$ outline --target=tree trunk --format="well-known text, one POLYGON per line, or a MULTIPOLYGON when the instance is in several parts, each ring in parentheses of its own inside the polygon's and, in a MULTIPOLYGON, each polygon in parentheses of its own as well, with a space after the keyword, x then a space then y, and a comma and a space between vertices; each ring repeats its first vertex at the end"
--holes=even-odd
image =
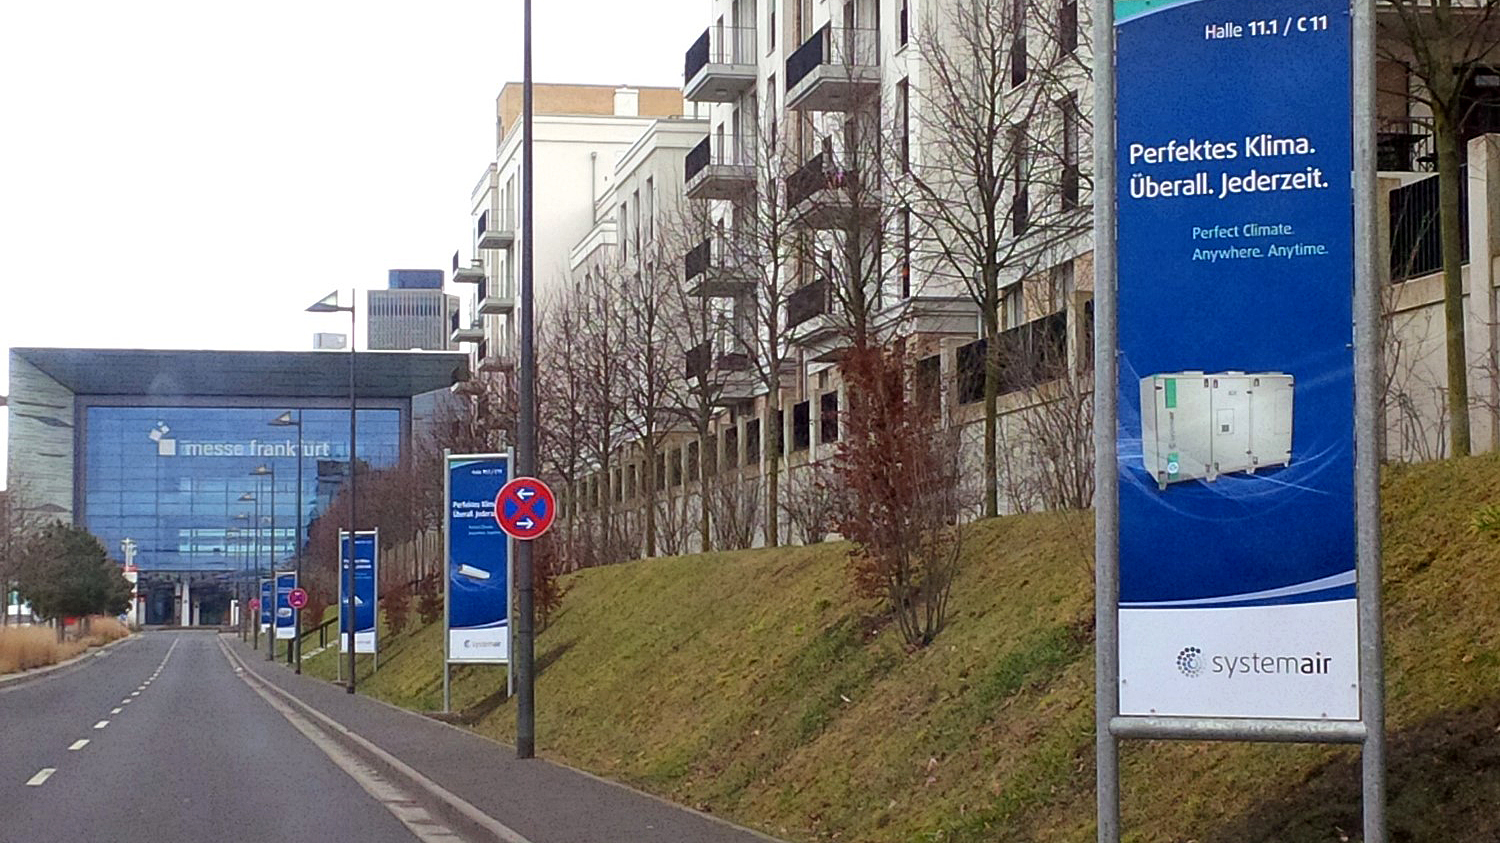
POLYGON ((645 554, 646 558, 654 558, 657 554, 655 500, 656 502, 656 448, 648 436, 645 452, 643 479, 644 514, 645 554))
POLYGON ((777 433, 773 419, 780 417, 780 407, 779 398, 773 388, 772 397, 768 402, 762 437, 762 448, 765 458, 767 484, 767 504, 765 520, 765 543, 767 547, 779 547, 779 483, 780 441, 773 442, 772 436, 777 433))
POLYGON ((998 307, 997 279, 992 274, 985 284, 985 297, 989 302, 983 315, 984 330, 986 343, 984 363, 984 379, 983 390, 985 423, 984 428, 983 462, 984 478, 983 501, 984 517, 995 517, 998 513, 998 398, 999 366, 998 319, 996 311, 998 307))
MULTIPOLYGON (((706 428, 700 431, 698 470, 699 492, 699 511, 700 552, 708 552, 711 546, 710 533, 710 514, 709 485, 707 467, 707 455, 711 440, 706 428)), ((714 465, 717 470, 719 461, 716 455, 714 465)))
POLYGON ((1452 115, 1438 108, 1434 121, 1438 158, 1439 200, 1439 221, 1443 267, 1444 310, 1446 334, 1448 401, 1451 430, 1451 455, 1466 456, 1471 453, 1463 287, 1461 271, 1463 224, 1460 207, 1461 170, 1458 131, 1452 115))

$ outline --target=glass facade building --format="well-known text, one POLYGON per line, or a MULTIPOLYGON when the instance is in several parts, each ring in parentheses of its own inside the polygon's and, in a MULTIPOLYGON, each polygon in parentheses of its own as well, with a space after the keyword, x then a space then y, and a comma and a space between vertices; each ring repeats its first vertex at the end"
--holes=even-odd
MULTIPOLYGON (((251 572, 294 559, 299 532, 326 510, 348 476, 349 430, 347 409, 292 409, 292 420, 301 419, 300 443, 297 427, 270 424, 288 408, 88 406, 81 413, 84 426, 79 520, 111 549, 128 537, 137 543, 136 562, 143 574, 159 572, 251 572), (299 444, 302 470, 301 511, 297 491, 299 444), (262 467, 275 474, 251 474, 262 467)), ((391 467, 401 460, 403 418, 399 409, 360 409, 358 416, 358 459, 363 470, 391 467)))

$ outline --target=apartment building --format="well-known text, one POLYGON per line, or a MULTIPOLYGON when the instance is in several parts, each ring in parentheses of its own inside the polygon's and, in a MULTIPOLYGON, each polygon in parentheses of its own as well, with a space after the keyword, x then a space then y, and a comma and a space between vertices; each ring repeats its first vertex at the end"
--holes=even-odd
MULTIPOLYGON (((656 119, 683 114, 682 94, 677 89, 591 85, 533 84, 534 143, 534 296, 539 306, 560 294, 569 272, 569 252, 594 224, 594 203, 607 187, 616 161, 656 119)), ((496 99, 496 156, 485 166, 470 194, 473 232, 470 248, 454 253, 452 278, 456 283, 473 285, 467 317, 452 327, 453 340, 471 345, 471 370, 487 377, 509 378, 519 354, 516 321, 520 276, 522 134, 521 130, 522 84, 507 82, 496 99)))

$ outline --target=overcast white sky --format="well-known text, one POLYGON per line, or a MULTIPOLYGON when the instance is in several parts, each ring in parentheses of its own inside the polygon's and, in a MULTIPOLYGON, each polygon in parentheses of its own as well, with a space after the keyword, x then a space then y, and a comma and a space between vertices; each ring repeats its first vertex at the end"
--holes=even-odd
MULTIPOLYGON (((0 347, 51 346, 250 349, 309 349, 314 331, 347 331, 346 317, 304 315, 303 308, 333 289, 384 287, 388 268, 449 268, 452 252, 468 241, 468 193, 494 152, 494 99, 504 82, 521 79, 521 0, 268 0, 256 4, 210 0, 44 0, 0 5, 0 347)), ((534 0, 533 40, 535 81, 680 86, 684 52, 709 22, 709 0, 534 0)), ((8 393, 8 361, 0 354, 0 394, 8 393)), ((0 477, 4 466, 5 424, 0 412, 0 477)))

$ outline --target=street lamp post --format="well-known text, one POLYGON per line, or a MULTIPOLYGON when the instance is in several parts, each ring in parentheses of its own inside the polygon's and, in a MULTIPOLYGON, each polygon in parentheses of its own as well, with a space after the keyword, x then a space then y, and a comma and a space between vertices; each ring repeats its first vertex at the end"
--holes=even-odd
MULTIPOLYGON (((242 502, 254 502, 253 522, 254 526, 253 555, 255 570, 255 584, 253 590, 258 602, 260 597, 260 559, 259 555, 260 543, 260 522, 259 495, 246 492, 238 500, 242 502)), ((253 647, 258 650, 259 642, 259 621, 260 610, 257 611, 252 623, 253 639, 253 647)), ((257 483, 257 491, 259 491, 259 483, 257 483)))
POLYGON ((269 616, 267 661, 274 661, 275 657, 277 622, 279 609, 278 602, 279 583, 277 577, 276 482, 274 463, 266 463, 251 471, 250 475, 255 477, 268 476, 270 484, 270 540, 268 544, 268 568, 271 580, 271 602, 269 616))
MULTIPOLYGON (((303 458, 304 454, 303 439, 302 412, 299 408, 294 421, 292 411, 287 411, 270 422, 270 426, 294 426, 297 431, 296 458, 297 477, 296 482, 296 493, 295 566, 297 586, 303 587, 302 576, 303 525, 304 521, 303 502, 303 458)), ((294 607, 294 635, 292 644, 288 649, 288 662, 293 664, 295 673, 300 675, 302 662, 301 647, 302 632, 300 610, 294 607)))
MULTIPOLYGON (((349 353, 349 520, 348 529, 350 553, 348 570, 344 574, 346 607, 341 605, 341 617, 347 618, 346 630, 348 679, 345 692, 352 694, 356 692, 355 661, 354 581, 354 556, 356 525, 357 428, 356 371, 356 340, 355 291, 351 290, 350 306, 337 305, 337 290, 305 309, 313 313, 348 312, 350 317, 349 353)), ((342 548, 340 548, 340 563, 342 566, 342 548)))

